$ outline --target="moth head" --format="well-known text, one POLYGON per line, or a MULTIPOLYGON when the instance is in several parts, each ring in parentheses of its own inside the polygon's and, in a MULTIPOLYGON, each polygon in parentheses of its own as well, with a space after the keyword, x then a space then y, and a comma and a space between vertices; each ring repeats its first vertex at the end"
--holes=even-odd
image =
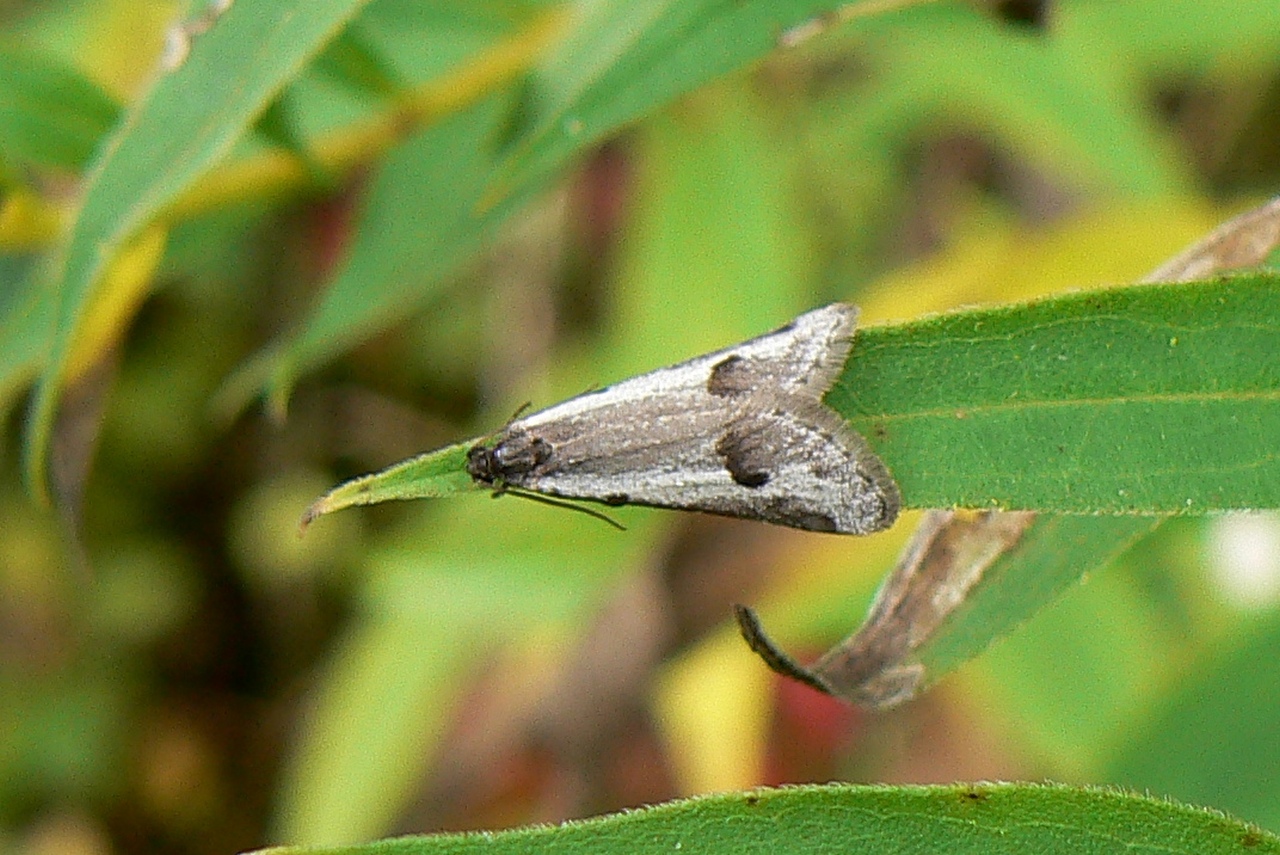
POLYGON ((525 431, 511 431, 491 444, 479 443, 467 451, 467 473, 477 481, 487 484, 519 483, 521 478, 551 459, 553 451, 551 444, 542 438, 525 431))
POLYGON ((478 443, 470 448, 467 453, 466 471, 474 480, 486 484, 493 484, 497 477, 496 462, 494 458, 493 449, 483 443, 478 443))

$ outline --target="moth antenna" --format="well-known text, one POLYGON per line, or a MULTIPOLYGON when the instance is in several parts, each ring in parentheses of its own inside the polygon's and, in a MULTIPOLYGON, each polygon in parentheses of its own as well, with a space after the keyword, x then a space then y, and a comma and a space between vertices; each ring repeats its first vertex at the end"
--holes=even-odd
POLYGON ((493 494, 495 498, 507 493, 522 498, 553 506, 581 512, 600 520, 621 531, 627 531, 625 526, 602 512, 567 500, 554 498, 524 490, 504 485, 501 489, 495 489, 493 494))
POLYGON ((531 402, 527 401, 518 407, 504 424, 502 428, 496 429, 485 436, 486 442, 491 440, 514 422, 527 410, 531 407, 531 402))

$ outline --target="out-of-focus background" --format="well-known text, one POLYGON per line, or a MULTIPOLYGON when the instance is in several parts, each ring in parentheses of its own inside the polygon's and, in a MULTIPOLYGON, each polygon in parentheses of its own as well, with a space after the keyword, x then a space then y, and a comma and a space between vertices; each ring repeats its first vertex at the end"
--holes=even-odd
MULTIPOLYGON (((227 853, 273 843, 340 843, 411 831, 508 827, 770 782, 1022 779, 1119 784, 1225 809, 1280 832, 1280 611, 1280 518, 1268 514, 1176 519, 919 701, 873 717, 776 678, 744 648, 729 620, 732 602, 753 603, 784 647, 813 656, 852 629, 915 520, 868 539, 837 538, 674 512, 618 508, 625 534, 584 516, 509 498, 414 502, 341 512, 295 536, 301 511, 332 484, 425 450, 496 429, 526 400, 538 406, 771 329, 815 304, 851 298, 869 325, 953 307, 1135 280, 1222 220, 1280 188, 1280 6, 1270 1, 1139 0, 1055 2, 1040 23, 959 3, 925 4, 847 22, 683 94, 587 151, 482 235, 456 225, 481 165, 468 128, 518 125, 519 78, 479 85, 466 74, 498 44, 527 44, 552 3, 373 0, 345 36, 289 85, 234 156, 248 160, 273 146, 322 147, 385 105, 386 91, 423 81, 490 88, 351 171, 316 171, 284 192, 254 176, 173 213, 156 265, 66 407, 84 418, 57 433, 63 512, 41 510, 22 490, 19 451, 31 375, 0 360, 0 410, 7 419, 0 476, 0 850, 34 854, 227 853), (302 329, 324 290, 341 277, 403 288, 358 329, 323 334, 280 419, 242 393, 256 353, 302 329)), ((175 21, 213 21, 212 9, 153 0, 3 0, 0 10, 0 342, 7 347, 47 263, 55 218, 118 112, 149 87, 175 21), (59 133, 29 134, 31 115, 45 115, 59 133)))

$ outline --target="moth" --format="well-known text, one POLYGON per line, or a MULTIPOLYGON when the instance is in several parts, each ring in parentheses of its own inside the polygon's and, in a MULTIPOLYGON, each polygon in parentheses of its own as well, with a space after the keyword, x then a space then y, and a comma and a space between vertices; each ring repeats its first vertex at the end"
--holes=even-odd
POLYGON ((823 398, 842 371, 852 345, 858 311, 853 305, 837 303, 806 313, 780 329, 742 343, 594 391, 514 421, 493 436, 467 450, 467 473, 477 482, 494 489, 617 505, 631 504, 689 510, 769 522, 814 531, 865 535, 891 526, 901 508, 899 489, 882 462, 823 398))

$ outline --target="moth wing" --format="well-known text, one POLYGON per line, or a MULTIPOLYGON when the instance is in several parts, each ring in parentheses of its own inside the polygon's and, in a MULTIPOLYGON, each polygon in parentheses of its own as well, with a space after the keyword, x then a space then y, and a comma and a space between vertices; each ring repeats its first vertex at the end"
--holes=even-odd
POLYGON ((511 427, 538 428, 576 420, 597 421, 603 412, 631 412, 639 403, 648 408, 668 398, 680 398, 683 407, 738 406, 733 402, 761 394, 789 395, 797 394, 819 399, 830 389, 845 365, 852 343, 858 312, 857 307, 843 303, 835 303, 801 315, 783 327, 753 339, 664 368, 660 368, 571 399, 513 422, 511 427), (698 399, 709 394, 711 401, 698 399))
POLYGON ((868 534, 891 526, 901 507, 900 491, 885 467, 860 435, 851 429, 838 414, 818 402, 803 398, 777 401, 741 415, 728 424, 716 447, 744 502, 758 512, 757 518, 805 529, 854 534, 868 534))
POLYGON ((799 316, 789 324, 773 332, 709 356, 707 391, 714 396, 723 398, 746 397, 760 394, 797 395, 820 398, 829 390, 843 369, 852 345, 858 311, 853 305, 836 303, 799 316))
POLYGON ((803 314, 786 326, 752 340, 583 395, 512 423, 507 430, 536 434, 551 450, 538 465, 504 473, 507 484, 561 497, 697 510, 814 530, 864 534, 890 526, 901 507, 897 485, 863 439, 820 400, 842 371, 851 347, 857 315, 855 306, 838 303, 803 314))
POLYGON ((858 307, 845 303, 835 303, 799 316, 793 323, 795 331, 793 344, 786 361, 793 365, 808 366, 805 370, 795 373, 792 383, 796 387, 802 387, 812 395, 819 398, 829 390, 842 371, 849 355, 855 335, 858 307))
POLYGON ((811 399, 770 397, 733 416, 708 435, 671 448, 631 449, 612 458, 609 474, 590 467, 572 467, 529 479, 521 486, 559 496, 690 510, 764 521, 809 530, 863 535, 889 527, 901 509, 898 487, 880 460, 834 411, 811 399))

